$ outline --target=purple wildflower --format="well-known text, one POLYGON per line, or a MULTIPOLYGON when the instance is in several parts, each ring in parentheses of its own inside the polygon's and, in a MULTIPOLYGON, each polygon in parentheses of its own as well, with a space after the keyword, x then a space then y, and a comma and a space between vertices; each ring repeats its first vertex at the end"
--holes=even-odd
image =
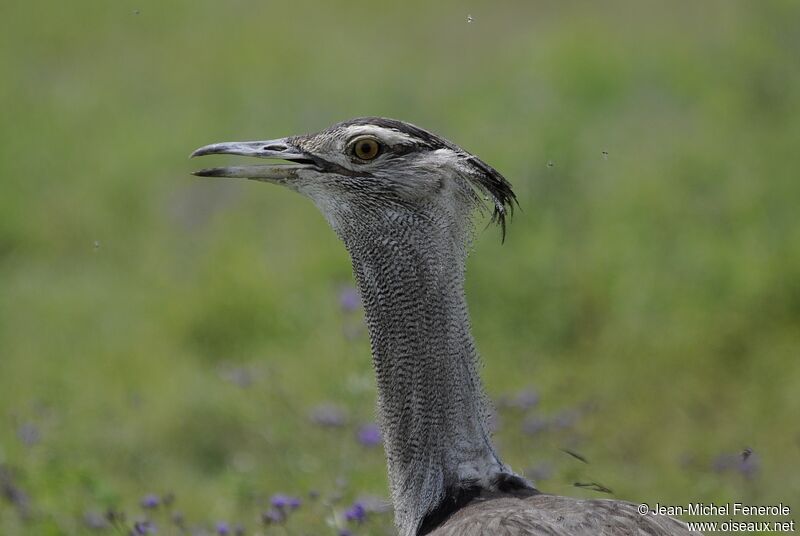
POLYGON ((158 495, 154 494, 146 494, 140 501, 140 506, 145 509, 152 509, 157 508, 160 504, 160 499, 158 495))
POLYGON ((271 499, 271 505, 276 508, 283 510, 287 508, 293 510, 297 508, 302 504, 301 500, 297 497, 290 496, 283 494, 274 494, 271 499))
POLYGON ((528 388, 521 391, 515 396, 513 403, 515 407, 522 409, 529 409, 537 405, 540 399, 538 392, 532 388, 528 388))
POLYGON ((338 536, 353 536, 353 535, 352 531, 346 528, 345 528, 338 530, 338 536))
POLYGON ((564 410, 556 414, 552 419, 552 423, 554 427, 560 429, 564 429, 573 427, 577 423, 579 416, 579 412, 576 410, 564 410))
POLYGON ((263 523, 268 525, 273 524, 280 524, 284 522, 286 518, 284 511, 277 508, 272 508, 262 514, 262 519, 263 523))
POLYGON ((526 434, 531 435, 535 435, 547 429, 549 425, 548 421, 538 416, 532 416, 525 419, 522 424, 522 431, 526 434))
POLYGON ((219 521, 216 525, 216 533, 220 536, 229 536, 230 532, 230 527, 228 523, 223 521, 219 521))
POLYGON ((84 524, 88 529, 97 530, 104 530, 108 529, 110 525, 108 520, 104 516, 102 513, 95 511, 88 511, 84 513, 83 520, 84 524))
POLYGON ((368 495, 364 495, 358 497, 355 501, 362 505, 366 513, 384 513, 392 511, 391 503, 386 498, 368 495))
POLYGON ((273 495, 270 501, 273 506, 277 508, 285 508, 288 504, 288 500, 289 500, 288 496, 280 494, 276 494, 278 495, 273 495))
POLYGON ((723 472, 729 470, 736 465, 738 457, 728 453, 720 454, 712 460, 712 469, 716 472, 723 472))
POLYGON ((339 298, 339 302, 341 309, 345 312, 352 312, 358 309, 360 305, 360 298, 357 290, 352 287, 345 287, 340 291, 339 298))
POLYGON ((341 427, 345 425, 347 421, 347 415, 344 410, 337 406, 332 404, 326 403, 313 408, 310 413, 309 417, 313 423, 325 427, 341 427))
POLYGON ((250 370, 244 367, 234 366, 225 366, 220 370, 219 375, 222 379, 244 389, 250 387, 254 382, 253 374, 250 370))
POLYGON ((31 447, 40 442, 41 436, 39 429, 36 425, 30 422, 26 422, 19 426, 17 432, 18 437, 23 444, 27 447, 31 447))
POLYGON ((382 443, 382 439, 381 432, 377 425, 373 424, 367 424, 358 429, 358 440, 361 445, 368 447, 373 447, 382 443))
POLYGON ((26 518, 29 513, 30 501, 28 495, 15 483, 15 476, 7 466, 0 464, 0 496, 15 506, 21 514, 26 518))
POLYGON ((356 522, 360 524, 364 522, 366 518, 366 511, 363 504, 357 501, 351 505, 344 513, 345 519, 349 522, 356 522))
POLYGON ((157 534, 157 529, 154 523, 148 520, 134 522, 133 533, 138 536, 143 536, 151 534, 157 534))
POLYGON ((758 470, 760 465, 760 461, 759 456, 752 452, 745 457, 740 454, 727 453, 718 455, 712 462, 712 469, 717 472, 737 472, 747 478, 753 477, 758 470))
POLYGON ((747 478, 753 478, 758 471, 760 467, 760 457, 756 454, 751 454, 750 456, 740 462, 738 469, 743 476, 747 478))

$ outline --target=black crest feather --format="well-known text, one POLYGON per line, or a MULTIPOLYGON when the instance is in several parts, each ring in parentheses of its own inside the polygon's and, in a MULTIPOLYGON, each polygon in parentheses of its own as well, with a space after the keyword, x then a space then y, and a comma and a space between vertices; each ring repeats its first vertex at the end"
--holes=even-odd
POLYGON ((497 171, 492 167, 473 155, 469 154, 469 162, 481 172, 477 174, 475 181, 479 189, 490 195, 494 203, 494 208, 490 222, 497 223, 501 229, 501 241, 505 241, 506 229, 506 217, 513 218, 514 207, 518 202, 515 194, 510 183, 497 171))

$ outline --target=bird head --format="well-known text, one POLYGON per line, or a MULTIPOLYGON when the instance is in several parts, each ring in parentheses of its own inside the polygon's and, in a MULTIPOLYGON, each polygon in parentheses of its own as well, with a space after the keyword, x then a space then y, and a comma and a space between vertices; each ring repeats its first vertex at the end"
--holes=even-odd
POLYGON ((500 225, 504 236, 506 216, 512 212, 516 198, 508 181, 494 169, 473 155, 437 135, 405 122, 377 117, 365 117, 338 123, 318 133, 261 141, 215 143, 196 149, 191 157, 215 154, 230 154, 289 161, 281 164, 222 167, 199 170, 194 175, 209 177, 235 177, 282 184, 312 199, 336 229, 341 228, 346 219, 363 217, 367 214, 385 221, 395 219, 399 213, 427 217, 433 215, 467 213, 488 203, 493 207, 492 220, 500 225))

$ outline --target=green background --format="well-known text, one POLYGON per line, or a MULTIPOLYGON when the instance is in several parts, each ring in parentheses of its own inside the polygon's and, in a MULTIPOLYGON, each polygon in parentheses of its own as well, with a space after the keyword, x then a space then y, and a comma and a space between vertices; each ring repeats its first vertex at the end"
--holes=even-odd
MULTIPOLYGON (((261 184, 190 177, 190 170, 236 158, 188 161, 190 150, 210 142, 270 138, 315 131, 352 116, 379 115, 404 119, 442 134, 492 164, 514 184, 520 204, 503 246, 494 227, 481 231, 468 265, 468 293, 487 389, 496 400, 535 388, 541 400, 534 408, 501 408, 496 441, 507 460, 520 472, 532 467, 545 491, 589 497, 609 496, 572 486, 576 482, 600 482, 621 499, 678 504, 696 501, 800 504, 800 4, 794 1, 614 2, 454 2, 78 1, 4 2, 0 7, 0 486, 0 534, 82 534, 91 531, 86 522, 110 507, 125 512, 129 523, 155 514, 162 534, 178 533, 165 511, 143 512, 137 503, 145 493, 175 494, 175 506, 196 530, 223 520, 244 525, 249 533, 332 534, 344 526, 338 513, 359 495, 387 496, 383 451, 358 445, 354 431, 374 419, 374 386, 360 312, 342 312, 338 294, 352 284, 348 255, 310 202, 286 190, 261 184), (283 527, 263 528, 258 518, 277 491, 302 496, 306 502, 283 527), (338 405, 348 416, 346 426, 329 430, 310 423, 308 412, 323 403, 338 405), (523 422, 545 424, 539 434, 522 433, 523 422), (562 447, 582 454, 589 465, 567 455, 562 447), (738 456, 747 447, 754 453, 744 464, 738 456)), ((353 528, 357 534, 383 534, 391 528, 390 513, 353 528)))

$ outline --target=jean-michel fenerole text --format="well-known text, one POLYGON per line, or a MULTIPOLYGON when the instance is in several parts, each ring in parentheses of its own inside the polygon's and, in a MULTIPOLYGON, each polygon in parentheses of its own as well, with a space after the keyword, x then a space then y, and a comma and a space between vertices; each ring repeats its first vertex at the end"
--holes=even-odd
POLYGON ((650 513, 655 515, 678 516, 759 516, 768 516, 772 517, 787 516, 791 514, 791 507, 782 503, 774 505, 750 505, 734 502, 717 504, 711 503, 689 503, 686 505, 668 505, 656 504, 650 507, 650 513))

